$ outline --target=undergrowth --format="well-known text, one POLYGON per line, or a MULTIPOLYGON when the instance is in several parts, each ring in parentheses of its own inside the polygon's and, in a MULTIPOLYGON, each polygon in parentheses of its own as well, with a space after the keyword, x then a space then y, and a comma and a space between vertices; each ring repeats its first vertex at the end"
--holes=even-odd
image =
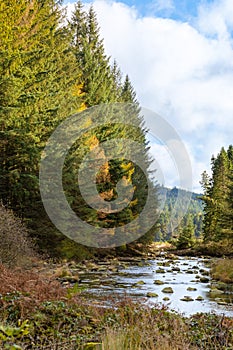
POLYGON ((195 350, 200 349, 217 350, 229 350, 233 348, 233 318, 211 314, 197 314, 189 318, 169 311, 164 307, 158 306, 151 307, 143 305, 143 301, 136 303, 126 297, 119 300, 113 298, 109 301, 111 306, 106 307, 106 301, 96 303, 83 298, 77 287, 69 288, 69 292, 53 277, 20 270, 10 270, 1 265, 0 270, 0 349, 12 349, 85 350, 91 349, 102 350, 195 350))

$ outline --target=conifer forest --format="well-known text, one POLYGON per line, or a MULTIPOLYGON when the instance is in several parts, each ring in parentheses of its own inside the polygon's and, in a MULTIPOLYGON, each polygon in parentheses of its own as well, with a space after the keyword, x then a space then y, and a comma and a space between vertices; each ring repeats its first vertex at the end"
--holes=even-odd
MULTIPOLYGON (((152 170, 152 159, 147 127, 135 89, 128 74, 122 71, 116 60, 107 55, 94 5, 77 0, 70 17, 62 0, 0 0, 0 272, 0 349, 89 350, 198 350, 233 350, 233 144, 222 148, 210 159, 211 171, 200 174, 201 193, 195 193, 182 188, 166 188, 155 180, 156 169, 152 170), (60 146, 50 152, 54 157, 54 175, 58 172, 55 166, 59 157, 65 155, 61 178, 64 195, 73 213, 95 231, 111 232, 109 247, 96 237, 95 242, 73 239, 72 235, 64 235, 51 220, 43 202, 41 187, 41 162, 47 156, 48 142, 55 131, 73 116, 77 116, 79 124, 72 126, 64 137, 71 138, 78 128, 82 130, 66 154, 62 147, 66 140, 61 140, 60 146), (80 176, 84 162, 89 163, 88 153, 94 154, 101 165, 95 175, 96 194, 109 208, 118 203, 122 210, 109 211, 96 208, 90 180, 80 176), (112 106, 104 116, 106 122, 97 125, 98 111, 97 106, 112 106), (111 141, 119 157, 108 157, 107 150, 98 147, 111 141), (133 144, 140 144, 140 150, 133 146, 136 158, 129 158, 133 144), (84 186, 91 200, 91 204, 86 202, 82 190, 84 186), (190 197, 188 209, 183 211, 186 196, 190 197), (148 196, 154 200, 145 213, 148 196), (121 244, 117 244, 119 227, 121 231, 121 244), (125 194, 130 194, 130 200, 125 206, 125 194), (122 104, 127 114, 118 113, 122 104), (161 196, 166 199, 160 211, 161 196), (144 232, 150 220, 149 229, 144 232)), ((52 203, 51 208, 60 207, 60 215, 67 233, 73 225, 59 201, 52 203)), ((53 173, 47 173, 43 187, 52 182, 56 190, 53 173)), ((85 237, 87 231, 80 229, 77 237, 85 237)))

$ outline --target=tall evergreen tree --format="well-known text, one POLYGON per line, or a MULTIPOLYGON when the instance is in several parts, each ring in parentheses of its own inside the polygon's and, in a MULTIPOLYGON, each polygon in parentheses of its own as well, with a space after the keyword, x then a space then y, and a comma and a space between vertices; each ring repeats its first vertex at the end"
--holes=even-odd
MULTIPOLYGON (((39 192, 38 172, 41 154, 50 135, 60 123, 73 113, 98 104, 112 102, 134 102, 135 94, 128 81, 121 85, 121 74, 115 62, 112 67, 104 51, 103 41, 99 37, 99 28, 92 6, 88 12, 83 11, 81 1, 77 4, 70 25, 66 27, 59 0, 8 0, 0 2, 0 167, 0 196, 4 203, 31 222, 31 226, 44 241, 48 242, 49 238, 45 233, 49 222, 43 209, 39 192)), ((80 193, 70 184, 75 184, 78 168, 85 154, 106 140, 113 138, 130 138, 142 142, 145 146, 144 158, 147 165, 148 158, 142 121, 138 116, 138 106, 134 106, 130 112, 136 123, 135 129, 124 125, 124 120, 119 119, 119 123, 111 123, 111 117, 105 126, 101 126, 81 136, 72 149, 66 160, 64 170, 64 183, 68 197, 75 210, 82 215, 84 219, 102 227, 113 227, 117 222, 121 225, 137 216, 138 198, 134 198, 130 206, 119 216, 104 214, 94 211, 83 202, 80 193)), ((97 184, 100 195, 107 201, 117 198, 116 183, 123 177, 126 181, 125 189, 131 181, 138 190, 143 187, 142 177, 134 164, 122 158, 118 160, 105 162, 97 175, 97 184)), ((53 245, 53 233, 50 238, 53 245)), ((140 202, 141 208, 144 198, 140 202)))
MULTIPOLYGON (((86 107, 90 107, 98 104, 112 102, 121 102, 130 103, 128 118, 134 121, 135 127, 128 126, 126 119, 119 118, 120 121, 112 123, 110 115, 105 125, 86 135, 85 143, 90 149, 108 140, 116 138, 121 139, 132 139, 142 143, 145 148, 144 160, 146 163, 146 168, 149 169, 148 151, 145 136, 145 130, 142 119, 138 116, 140 111, 136 98, 136 94, 127 75, 122 85, 121 78, 121 73, 115 61, 111 68, 109 58, 105 55, 103 43, 99 36, 99 30, 95 14, 91 6, 87 14, 84 10, 80 0, 77 4, 70 24, 73 35, 72 47, 77 60, 77 63, 82 70, 81 76, 77 77, 81 82, 83 97, 83 101, 86 107)), ((116 185, 122 178, 126 180, 126 189, 129 182, 137 184, 137 194, 129 207, 118 213, 110 214, 99 212, 95 218, 89 209, 79 206, 79 201, 74 201, 76 209, 76 211, 84 211, 89 218, 92 217, 96 225, 109 228, 118 225, 123 225, 131 221, 138 215, 138 209, 143 207, 142 203, 145 203, 145 190, 143 186, 144 179, 139 169, 132 162, 126 161, 123 157, 108 161, 104 164, 97 175, 96 181, 99 192, 103 199, 110 202, 116 199, 118 196, 116 189, 116 185), (139 192, 139 188, 141 192, 140 200, 138 200, 139 192)), ((120 152, 123 145, 118 144, 120 152)))
POLYGON ((93 106, 102 103, 112 102, 114 95, 112 91, 114 83, 109 62, 109 57, 106 56, 102 38, 100 40, 99 29, 95 13, 92 6, 90 8, 88 12, 84 11, 81 1, 79 1, 75 6, 70 25, 73 33, 72 47, 76 58, 77 64, 80 69, 81 74, 77 77, 81 84, 81 88, 83 95, 83 99, 86 106, 87 107, 93 106))
POLYGON ((7 0, 0 3, 0 49, 1 53, 0 70, 0 151, 1 155, 0 162, 0 195, 3 202, 16 211, 18 215, 33 221, 33 227, 42 226, 42 217, 46 217, 43 211, 39 193, 39 183, 38 176, 41 153, 48 138, 57 125, 78 108, 79 102, 73 91, 75 83, 74 74, 76 70, 75 59, 70 48, 70 35, 63 25, 63 14, 58 3, 54 0, 18 0, 7 0), (37 226, 36 222, 41 221, 37 226))
POLYGON ((232 168, 233 164, 232 157, 232 146, 229 146, 227 152, 223 147, 220 151, 216 158, 212 156, 212 176, 208 178, 205 171, 203 174, 201 183, 204 190, 203 200, 205 204, 204 211, 205 211, 204 220, 204 238, 206 242, 211 241, 219 241, 228 237, 231 236, 231 221, 232 209, 231 205, 232 201, 232 168))
POLYGON ((179 234, 177 242, 177 248, 180 249, 184 249, 189 248, 193 246, 195 241, 194 228, 194 226, 192 218, 190 214, 185 218, 183 218, 180 226, 179 227, 179 234))

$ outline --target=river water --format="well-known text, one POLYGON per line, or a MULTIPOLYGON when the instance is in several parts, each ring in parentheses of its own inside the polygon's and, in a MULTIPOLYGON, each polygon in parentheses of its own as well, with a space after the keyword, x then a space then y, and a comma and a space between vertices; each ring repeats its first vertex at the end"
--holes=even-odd
POLYGON ((112 268, 112 264, 108 267, 109 262, 100 262, 98 268, 85 272, 81 276, 81 284, 85 289, 85 295, 97 299, 104 296, 116 297, 127 295, 134 299, 140 300, 144 303, 153 305, 157 303, 167 305, 169 309, 177 311, 187 316, 200 312, 213 312, 233 317, 233 290, 224 292, 216 288, 217 283, 211 280, 209 276, 209 266, 210 260, 206 259, 181 257, 169 259, 168 257, 159 257, 158 259, 146 261, 143 260, 134 262, 122 261, 112 268), (169 287, 169 289, 163 289, 169 287))

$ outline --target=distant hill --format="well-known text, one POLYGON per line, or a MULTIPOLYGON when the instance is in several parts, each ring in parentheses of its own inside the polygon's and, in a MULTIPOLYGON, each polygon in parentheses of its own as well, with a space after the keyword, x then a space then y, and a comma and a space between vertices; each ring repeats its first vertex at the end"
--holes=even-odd
POLYGON ((158 189, 161 206, 161 212, 160 217, 158 222, 159 226, 159 230, 157 235, 156 240, 169 240, 173 237, 177 236, 180 225, 185 226, 187 222, 191 220, 194 226, 194 232, 196 237, 200 236, 202 232, 203 218, 203 202, 201 199, 201 194, 199 194, 181 189, 175 187, 171 189, 162 186, 158 189))

